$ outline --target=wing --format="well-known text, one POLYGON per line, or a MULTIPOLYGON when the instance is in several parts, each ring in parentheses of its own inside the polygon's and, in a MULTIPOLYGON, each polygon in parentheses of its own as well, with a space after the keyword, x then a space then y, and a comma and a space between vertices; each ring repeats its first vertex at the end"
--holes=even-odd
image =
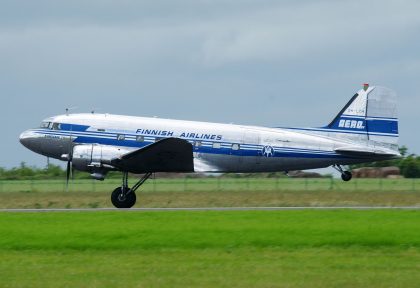
POLYGON ((149 145, 145 147, 123 155, 121 157, 112 159, 111 164, 119 169, 133 173, 162 172, 194 172, 193 157, 193 149, 192 144, 185 140, 177 138, 167 138, 149 145))

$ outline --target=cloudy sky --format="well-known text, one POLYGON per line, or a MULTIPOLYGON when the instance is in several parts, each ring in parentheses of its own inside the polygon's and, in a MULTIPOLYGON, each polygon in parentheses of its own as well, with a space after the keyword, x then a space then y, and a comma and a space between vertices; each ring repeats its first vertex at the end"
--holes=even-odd
POLYGON ((18 141, 19 133, 28 128, 36 127, 43 118, 64 113, 66 107, 79 107, 75 112, 87 112, 95 108, 98 112, 272 126, 320 126, 328 123, 364 82, 385 86, 394 89, 400 97, 400 143, 408 146, 412 152, 420 153, 420 137, 418 133, 420 98, 420 1, 360 1, 299 1, 229 0, 106 1, 75 0, 71 1, 10 1, 0 0, 0 118, 3 127, 0 166, 13 167, 24 161, 31 165, 44 166, 45 159, 25 149, 18 141))

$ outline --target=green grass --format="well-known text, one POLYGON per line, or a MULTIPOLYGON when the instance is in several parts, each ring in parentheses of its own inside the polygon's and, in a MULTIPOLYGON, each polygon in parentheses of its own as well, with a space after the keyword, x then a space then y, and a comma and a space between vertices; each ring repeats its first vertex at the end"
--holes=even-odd
POLYGON ((355 211, 334 210, 330 211, 289 211, 181 212, 71 212, 49 213, 0 213, 0 287, 233 287, 417 287, 420 279, 420 211, 385 210, 371 211, 355 211))
MULTIPOLYGON (((362 191, 356 192, 348 191, 250 191, 218 191, 208 192, 197 191, 175 192, 170 191, 162 192, 137 192, 137 202, 135 207, 231 207, 238 206, 242 207, 263 206, 309 206, 313 207, 322 206, 332 206, 336 207, 349 206, 420 206, 420 192, 404 191, 362 191)), ((86 208, 113 207, 110 200, 110 192, 2 192, 0 196, 0 208, 86 208)))

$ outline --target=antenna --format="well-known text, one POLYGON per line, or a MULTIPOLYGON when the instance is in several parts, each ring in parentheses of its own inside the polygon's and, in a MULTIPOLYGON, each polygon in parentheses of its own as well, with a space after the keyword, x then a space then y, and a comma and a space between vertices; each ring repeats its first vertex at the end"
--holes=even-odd
POLYGON ((91 114, 95 114, 95 111, 102 110, 102 108, 92 108, 91 113, 91 114))
POLYGON ((70 107, 65 109, 67 117, 69 115, 69 111, 77 109, 79 107, 70 107))

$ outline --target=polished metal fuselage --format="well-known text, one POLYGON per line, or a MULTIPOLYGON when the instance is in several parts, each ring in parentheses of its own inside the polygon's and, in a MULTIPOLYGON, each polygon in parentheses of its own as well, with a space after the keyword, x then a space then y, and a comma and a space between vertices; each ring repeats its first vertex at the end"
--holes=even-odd
POLYGON ((399 155, 375 156, 366 157, 360 156, 351 157, 336 152, 337 147, 348 146, 363 148, 363 144, 342 138, 338 139, 322 133, 315 134, 305 130, 296 130, 227 124, 188 121, 103 114, 71 114, 57 116, 49 118, 43 121, 58 124, 54 129, 48 128, 31 129, 21 134, 20 140, 23 145, 35 152, 45 156, 63 160, 64 155, 71 153, 76 145, 92 145, 92 153, 97 153, 101 159, 118 157, 133 150, 140 149, 164 138, 175 137, 184 139, 192 143, 194 148, 194 172, 270 172, 298 170, 327 167, 334 164, 343 165, 389 159, 399 155))

